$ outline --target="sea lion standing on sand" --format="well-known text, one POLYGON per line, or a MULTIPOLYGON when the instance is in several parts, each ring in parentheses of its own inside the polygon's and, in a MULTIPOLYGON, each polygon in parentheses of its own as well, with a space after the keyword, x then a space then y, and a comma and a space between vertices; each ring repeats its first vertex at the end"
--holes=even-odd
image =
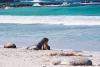
POLYGON ((49 39, 48 38, 44 38, 35 46, 37 47, 33 49, 38 50, 50 50, 50 46, 48 44, 49 39))

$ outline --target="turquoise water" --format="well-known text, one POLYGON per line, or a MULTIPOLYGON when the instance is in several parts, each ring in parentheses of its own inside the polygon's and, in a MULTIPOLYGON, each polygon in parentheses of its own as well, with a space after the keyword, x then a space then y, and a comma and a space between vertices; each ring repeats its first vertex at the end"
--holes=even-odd
MULTIPOLYGON (((5 18, 4 15, 12 15, 12 18, 8 16, 8 20, 9 19, 6 24, 2 24, 1 23, 3 23, 2 20, 0 22, 0 46, 3 46, 3 44, 10 41, 15 43, 17 46, 18 47, 25 47, 27 46, 36 44, 39 41, 44 37, 48 37, 50 39, 49 42, 49 46, 50 44, 51 48, 62 49, 72 49, 83 50, 96 51, 100 51, 100 25, 91 25, 93 26, 79 25, 78 26, 74 25, 68 26, 61 24, 56 25, 50 24, 49 25, 47 20, 46 24, 7 24, 8 23, 15 23, 15 22, 10 20, 11 19, 13 18, 13 15, 18 16, 16 15, 23 16, 40 16, 41 19, 43 17, 41 16, 46 16, 53 17, 48 15, 62 15, 66 16, 71 15, 75 17, 78 15, 82 15, 80 16, 86 15, 83 17, 96 16, 100 17, 100 5, 87 5, 83 6, 75 6, 57 7, 20 7, 4 9, 0 8, 0 15, 2 15, 4 19, 5 18)), ((96 17, 94 17, 93 21, 96 22, 100 20, 96 17)), ((85 20, 81 18, 82 19, 76 19, 80 21, 84 21, 87 22, 85 20)), ((23 22, 26 20, 22 19, 18 19, 23 21, 23 22)), ((57 20, 56 18, 52 20, 57 20)), ((50 21, 49 22, 53 23, 54 22, 50 21)), ((17 23, 17 20, 15 20, 16 21, 17 23)), ((58 22, 60 21, 59 19, 58 22)), ((25 19, 27 19, 26 17, 25 19)), ((40 19, 39 21, 41 21, 40 19)), ((72 21, 74 21, 73 19, 72 21)), ((63 23, 63 20, 62 21, 63 23)))
POLYGON ((96 16, 100 16, 100 5, 87 5, 83 6, 72 6, 58 7, 22 7, 12 8, 14 7, 7 9, 0 9, 0 15, 23 15, 27 16, 38 15, 89 15, 96 16))
POLYGON ((70 49, 83 50, 96 51, 100 51, 100 25, 87 26, 81 25, 76 26, 72 25, 71 26, 61 25, 45 24, 0 24, 0 44, 2 47, 4 43, 9 42, 14 42, 17 46, 18 47, 26 47, 30 45, 34 45, 35 44, 39 41, 44 37, 48 37, 49 39, 49 45, 52 47, 50 48, 63 49, 70 49))

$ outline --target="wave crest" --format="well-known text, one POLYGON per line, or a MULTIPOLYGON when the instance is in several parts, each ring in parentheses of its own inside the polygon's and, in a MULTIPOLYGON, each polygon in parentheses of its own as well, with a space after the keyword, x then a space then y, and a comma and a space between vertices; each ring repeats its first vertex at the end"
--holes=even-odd
POLYGON ((52 24, 58 24, 71 25, 100 25, 100 16, 12 16, 8 15, 10 16, 4 15, 6 16, 2 15, 0 17, 0 23, 12 23, 25 24, 30 24, 39 23, 52 24))

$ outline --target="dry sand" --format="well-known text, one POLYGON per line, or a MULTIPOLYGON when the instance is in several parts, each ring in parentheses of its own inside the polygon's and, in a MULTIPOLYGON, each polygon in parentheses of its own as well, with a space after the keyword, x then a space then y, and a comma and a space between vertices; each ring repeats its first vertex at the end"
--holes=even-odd
POLYGON ((5 48, 0 48, 0 67, 100 67, 100 52, 96 52, 84 51, 80 52, 82 51, 77 52, 79 51, 75 51, 77 56, 78 55, 79 55, 90 58, 92 60, 93 64, 93 66, 71 66, 66 64, 62 64, 54 65, 51 63, 57 60, 66 61, 69 57, 73 57, 71 56, 67 56, 55 55, 51 56, 51 54, 57 54, 55 53, 59 54, 63 52, 68 52, 66 53, 70 52, 74 52, 70 50, 63 51, 65 50, 29 50, 21 48, 13 49, 7 48, 9 49, 5 48))

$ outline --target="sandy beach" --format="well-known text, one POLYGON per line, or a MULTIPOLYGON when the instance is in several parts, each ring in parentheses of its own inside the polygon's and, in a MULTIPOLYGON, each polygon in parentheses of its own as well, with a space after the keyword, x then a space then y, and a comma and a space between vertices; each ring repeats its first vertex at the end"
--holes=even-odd
POLYGON ((88 51, 84 51, 68 50, 28 50, 24 48, 17 48, 13 49, 9 48, 0 48, 0 67, 100 67, 100 52, 96 52, 90 51, 92 52, 88 51), (86 57, 92 60, 93 65, 91 66, 72 66, 65 63, 67 63, 67 59, 73 57, 77 57, 80 56, 86 57), (73 52, 77 55, 75 56, 63 56, 59 54, 63 53, 71 53, 73 52), (53 62, 58 61, 58 60, 62 62, 62 63, 55 65, 54 66, 53 62))

